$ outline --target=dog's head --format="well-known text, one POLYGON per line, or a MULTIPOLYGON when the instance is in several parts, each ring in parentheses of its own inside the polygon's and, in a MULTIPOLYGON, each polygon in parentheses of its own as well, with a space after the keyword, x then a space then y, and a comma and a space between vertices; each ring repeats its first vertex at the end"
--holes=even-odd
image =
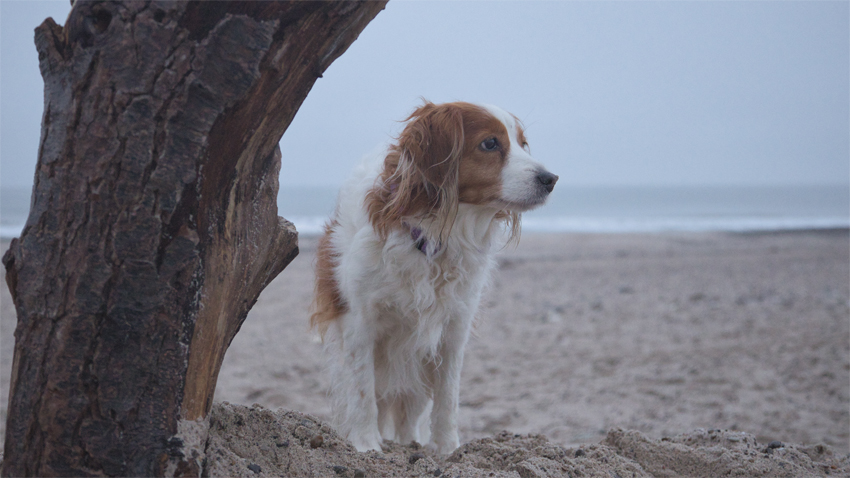
POLYGON ((434 218, 440 223, 441 237, 450 230, 456 216, 459 202, 495 209, 499 216, 518 224, 518 214, 543 204, 559 178, 548 171, 531 157, 522 126, 516 117, 497 107, 460 102, 441 104, 426 102, 408 117, 406 126, 387 156, 379 183, 369 194, 367 202, 371 221, 376 230, 383 235, 405 218, 434 218))

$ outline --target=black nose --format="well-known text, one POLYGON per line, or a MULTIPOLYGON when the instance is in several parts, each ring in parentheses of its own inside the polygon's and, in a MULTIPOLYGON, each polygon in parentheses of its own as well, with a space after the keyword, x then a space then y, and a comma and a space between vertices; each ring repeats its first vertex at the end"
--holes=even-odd
POLYGON ((540 184, 549 192, 553 190, 556 183, 559 177, 547 171, 540 171, 537 175, 537 179, 540 184))

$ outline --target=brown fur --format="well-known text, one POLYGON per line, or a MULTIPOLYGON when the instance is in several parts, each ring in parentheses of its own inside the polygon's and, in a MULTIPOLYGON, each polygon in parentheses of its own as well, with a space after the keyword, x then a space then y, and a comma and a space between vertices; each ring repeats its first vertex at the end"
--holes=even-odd
POLYGON ((459 164, 463 146, 463 118, 461 109, 450 105, 436 105, 426 102, 407 118, 408 123, 388 155, 378 184, 367 193, 366 201, 370 222, 381 237, 385 238, 392 228, 400 225, 402 217, 434 215, 444 221, 444 226, 451 223, 456 212, 457 202, 456 190, 459 164))
POLYGON ((325 225, 325 231, 319 240, 317 250, 316 273, 313 310, 310 320, 311 327, 315 327, 323 338, 330 323, 338 318, 348 310, 348 306, 341 297, 334 274, 334 270, 337 264, 339 254, 333 251, 330 241, 330 234, 333 227, 337 224, 335 219, 325 225))
MULTIPOLYGON (((383 171, 375 187, 368 192, 366 200, 370 221, 380 236, 385 238, 392 228, 401 227, 402 217, 435 217, 441 221, 441 240, 448 236, 456 215, 458 203, 485 204, 497 199, 501 192, 501 171, 510 149, 509 133, 501 122, 479 106, 461 102, 436 105, 427 101, 406 119, 408 123, 385 160, 383 171), (501 147, 496 153, 479 149, 480 142, 495 136, 501 147)), ((518 232, 519 215, 505 212, 498 215, 499 219, 506 219, 513 236, 518 232)), ((522 145, 525 140, 520 129, 518 133, 522 138, 522 145)))

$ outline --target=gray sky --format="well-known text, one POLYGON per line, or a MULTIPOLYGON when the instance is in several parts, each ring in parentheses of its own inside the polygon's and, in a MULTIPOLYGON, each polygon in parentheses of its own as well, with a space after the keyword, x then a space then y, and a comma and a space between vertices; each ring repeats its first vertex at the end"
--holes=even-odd
MULTIPOLYGON (((599 185, 806 184, 850 184, 850 5, 847 1, 677 2, 585 2, 551 1, 449 2, 392 0, 343 56, 319 79, 282 141, 283 163, 282 185, 338 185, 362 155, 400 131, 402 119, 424 98, 437 102, 460 100, 497 104, 524 120, 533 155, 561 177, 561 184, 599 185)), ((47 15, 63 23, 69 9, 68 0, 49 2, 1 0, 0 5, 0 186, 30 186, 36 159, 43 100, 32 31, 47 15)))

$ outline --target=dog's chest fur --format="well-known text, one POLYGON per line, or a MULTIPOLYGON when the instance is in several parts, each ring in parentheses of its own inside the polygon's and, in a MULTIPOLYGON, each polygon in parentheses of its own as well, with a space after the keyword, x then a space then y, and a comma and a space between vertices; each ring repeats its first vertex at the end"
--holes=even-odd
MULTIPOLYGON (((429 364, 439 365, 441 344, 450 322, 469 320, 477 309, 484 286, 495 263, 489 251, 467 250, 467 245, 453 240, 447 244, 434 256, 430 256, 414 247, 410 236, 400 231, 389 236, 383 246, 376 242, 373 251, 381 256, 381 261, 370 261, 375 268, 361 277, 362 291, 376 311, 374 324, 375 342, 376 388, 389 394, 409 392, 412 384, 417 388, 428 383, 427 371, 429 364)), ((457 329, 468 329, 467 325, 457 329)))

